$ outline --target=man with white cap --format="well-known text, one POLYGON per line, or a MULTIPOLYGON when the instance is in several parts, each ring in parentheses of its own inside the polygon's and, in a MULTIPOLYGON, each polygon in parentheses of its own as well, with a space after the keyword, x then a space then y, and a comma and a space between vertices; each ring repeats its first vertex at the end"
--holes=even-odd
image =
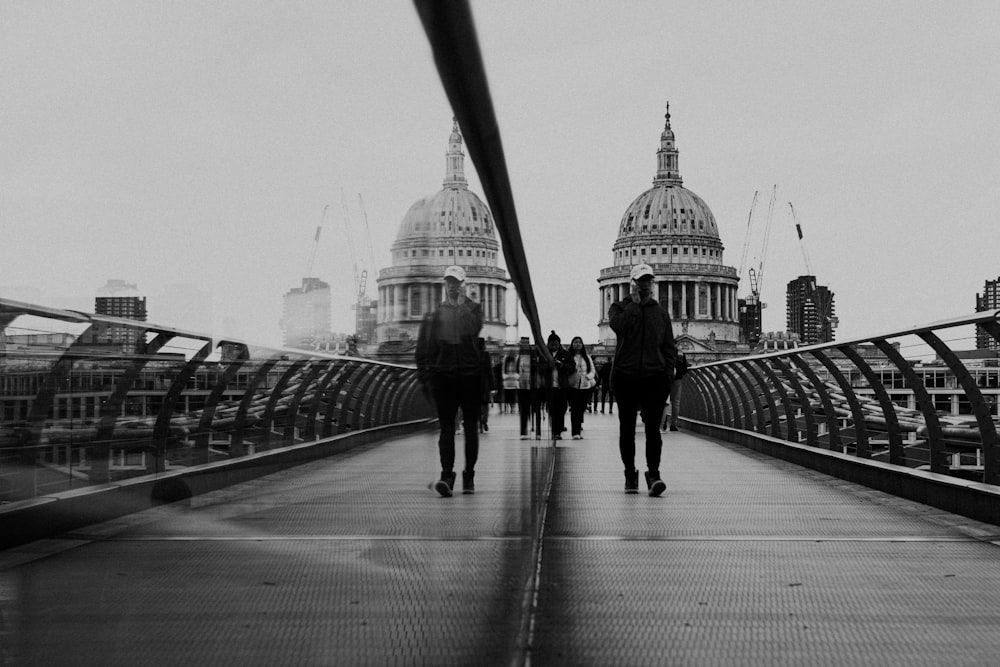
POLYGON ((617 336, 617 341, 611 380, 619 408, 620 433, 619 438, 620 455, 625 468, 625 493, 638 493, 638 471, 635 467, 635 437, 637 413, 641 410, 645 433, 647 471, 645 475, 650 496, 659 496, 667 488, 660 475, 662 441, 659 430, 659 420, 664 411, 676 362, 677 351, 669 313, 653 298, 654 270, 647 264, 639 264, 632 268, 630 276, 635 288, 627 298, 612 304, 609 311, 610 326, 617 336))
POLYGON ((456 416, 460 406, 463 414, 465 450, 465 468, 463 472, 463 493, 474 493, 474 470, 478 457, 478 431, 480 419, 482 388, 481 356, 477 340, 483 325, 483 312, 480 305, 465 296, 463 288, 466 275, 462 267, 453 264, 444 271, 445 299, 435 311, 424 317, 418 337, 416 359, 420 381, 429 391, 435 403, 440 424, 439 453, 442 470, 440 479, 434 483, 434 488, 441 496, 452 496, 456 478, 454 467, 456 455, 455 446, 456 416))

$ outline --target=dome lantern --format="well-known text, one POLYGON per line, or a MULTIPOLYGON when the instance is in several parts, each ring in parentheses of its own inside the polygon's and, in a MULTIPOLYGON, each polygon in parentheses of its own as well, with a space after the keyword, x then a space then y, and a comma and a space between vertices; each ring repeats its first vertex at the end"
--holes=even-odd
POLYGON ((661 134, 660 147, 657 153, 657 172, 653 185, 682 185, 682 179, 679 173, 678 158, 678 152, 675 146, 675 138, 670 123, 669 100, 666 105, 665 126, 661 134))
POLYGON ((442 185, 446 188, 450 187, 467 188, 468 184, 464 174, 464 155, 462 151, 462 136, 456 119, 453 118, 453 129, 449 139, 449 146, 446 156, 446 175, 442 185))

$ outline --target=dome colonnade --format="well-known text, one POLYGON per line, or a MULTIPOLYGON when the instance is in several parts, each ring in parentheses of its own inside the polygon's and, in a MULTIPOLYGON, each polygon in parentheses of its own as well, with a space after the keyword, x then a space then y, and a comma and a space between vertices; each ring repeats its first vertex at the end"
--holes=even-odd
POLYGON ((608 318, 610 304, 627 296, 631 289, 629 274, 632 266, 641 263, 650 264, 656 273, 656 299, 668 310, 675 325, 675 336, 686 335, 703 342, 709 347, 733 347, 739 340, 738 279, 736 269, 723 264, 723 247, 714 216, 709 207, 699 196, 682 186, 668 105, 657 157, 657 172, 652 187, 641 194, 628 206, 620 222, 618 236, 613 247, 613 266, 601 270, 599 280, 599 337, 602 343, 613 344, 614 338, 608 318))

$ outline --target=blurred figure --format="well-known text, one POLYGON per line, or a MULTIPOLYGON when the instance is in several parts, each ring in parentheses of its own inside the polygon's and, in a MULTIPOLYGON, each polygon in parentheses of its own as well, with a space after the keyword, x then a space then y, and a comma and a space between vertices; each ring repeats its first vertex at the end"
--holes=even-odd
POLYGON ((502 384, 503 392, 501 407, 508 413, 513 414, 517 404, 518 378, 517 365, 518 357, 518 353, 508 353, 505 357, 503 364, 502 384))
POLYGON ((632 270, 633 292, 624 300, 614 302, 609 309, 610 325, 617 337, 612 380, 618 404, 620 426, 619 445, 621 458, 625 468, 625 493, 638 493, 638 471, 635 467, 635 435, 637 414, 641 410, 645 433, 647 471, 645 475, 650 496, 659 496, 666 489, 659 470, 662 446, 659 423, 664 411, 673 375, 677 352, 669 315, 652 296, 654 279, 653 268, 646 264, 638 264, 632 270))
POLYGON ((456 478, 454 470, 455 455, 456 416, 460 407, 464 423, 465 467, 463 471, 463 493, 474 493, 474 468, 478 458, 478 431, 484 382, 480 350, 477 339, 483 324, 483 312, 480 305, 464 295, 465 270, 453 264, 444 271, 445 299, 435 311, 425 316, 419 332, 416 353, 416 362, 421 383, 428 387, 435 404, 440 423, 439 452, 442 470, 440 479, 433 486, 440 495, 447 497, 452 495, 456 478))
POLYGON ((539 407, 539 400, 540 384, 538 376, 539 368, 536 352, 531 345, 527 337, 521 337, 515 368, 518 378, 517 398, 521 440, 529 440, 529 427, 532 417, 540 420, 539 407))
POLYGON ((613 414, 614 396, 611 380, 611 373, 613 365, 611 361, 606 361, 600 367, 598 373, 599 378, 601 413, 605 413, 605 405, 607 402, 608 410, 608 414, 613 414))
POLYGON ((582 427, 584 420, 584 413, 589 402, 596 375, 593 363, 588 353, 581 337, 577 336, 571 340, 569 355, 574 367, 568 378, 568 398, 571 420, 571 431, 573 439, 582 439, 582 427))
POLYGON ((480 352, 481 362, 481 375, 483 379, 481 392, 482 404, 479 423, 480 433, 489 432, 488 423, 493 385, 493 369, 491 356, 486 349, 485 340, 481 337, 476 340, 480 352))
POLYGON ((665 409, 661 425, 661 430, 667 430, 668 426, 670 431, 678 431, 677 423, 682 391, 682 380, 689 367, 686 356, 683 352, 678 352, 677 361, 673 378, 670 388, 669 397, 669 407, 665 409))

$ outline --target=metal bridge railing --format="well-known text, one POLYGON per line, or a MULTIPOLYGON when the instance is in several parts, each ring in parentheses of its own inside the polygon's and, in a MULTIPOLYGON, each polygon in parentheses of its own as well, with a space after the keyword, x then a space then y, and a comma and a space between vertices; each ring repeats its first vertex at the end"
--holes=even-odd
POLYGON ((0 502, 13 501, 150 474, 162 473, 328 438, 349 432, 432 417, 432 411, 419 389, 415 368, 363 359, 297 350, 267 348, 133 321, 53 309, 0 299, 0 502))
POLYGON ((685 394, 681 409, 682 417, 898 465, 951 475, 1000 485, 1000 456, 997 431, 1000 372, 997 359, 964 359, 939 336, 943 330, 974 324, 1000 342, 1000 312, 988 312, 870 338, 810 346, 694 366, 685 380, 685 394), (898 341, 907 337, 918 339, 935 355, 932 361, 905 359, 898 341))

